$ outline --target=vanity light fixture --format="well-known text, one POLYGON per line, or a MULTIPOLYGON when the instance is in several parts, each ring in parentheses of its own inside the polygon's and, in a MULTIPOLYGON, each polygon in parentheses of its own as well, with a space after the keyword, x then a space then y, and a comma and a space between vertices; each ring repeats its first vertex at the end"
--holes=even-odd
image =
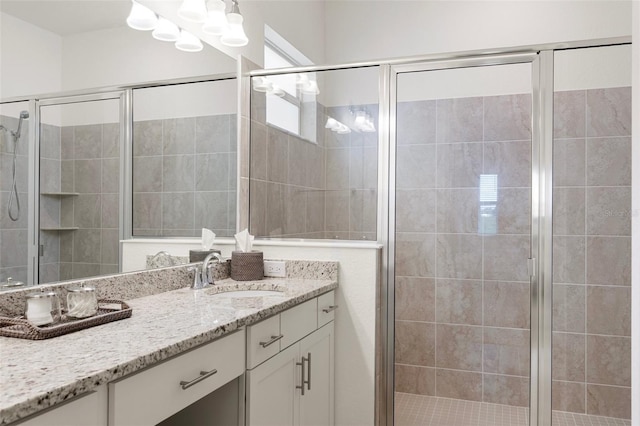
POLYGON ((128 26, 136 30, 147 31, 154 30, 158 23, 158 19, 155 13, 146 7, 132 0, 132 8, 126 20, 128 26))
POLYGON ((310 80, 306 74, 298 74, 296 80, 296 86, 300 89, 303 94, 314 95, 319 95, 319 89, 316 81, 310 80))
POLYGON ((265 77, 257 76, 252 78, 252 86, 255 91, 262 92, 267 93, 265 92, 270 92, 273 88, 273 83, 265 77))
POLYGON ((271 91, 270 91, 267 93, 278 97, 284 97, 285 95, 285 91, 279 86, 273 83, 271 91))
POLYGON ((331 117, 328 117, 327 121, 325 125, 325 128, 330 129, 330 130, 339 134, 346 134, 351 133, 351 129, 346 125, 331 117))
POLYGON ((180 36, 180 30, 177 25, 167 19, 161 17, 158 19, 158 23, 155 29, 153 30, 152 35, 155 39, 162 41, 174 42, 178 40, 180 36))
POLYGON ((243 28, 243 18, 240 12, 237 0, 232 0, 231 4, 232 4, 231 12, 227 14, 226 18, 227 18, 228 25, 221 37, 220 41, 223 45, 231 47, 241 47, 248 44, 248 39, 243 28))
POLYGON ((179 8, 177 13, 179 17, 188 21, 202 23, 207 19, 207 8, 204 0, 184 0, 179 8))
POLYGON ((198 52, 203 50, 203 46, 199 38, 188 32, 184 30, 180 30, 180 38, 176 41, 175 46, 179 50, 187 52, 198 52))
POLYGON ((369 115, 369 114, 364 111, 357 111, 354 121, 354 128, 359 131, 367 133, 376 131, 373 121, 369 115))
POLYGON ((207 34, 217 36, 222 35, 228 27, 228 23, 225 11, 226 6, 223 0, 210 0, 207 5, 208 15, 206 20, 203 25, 202 30, 207 34))

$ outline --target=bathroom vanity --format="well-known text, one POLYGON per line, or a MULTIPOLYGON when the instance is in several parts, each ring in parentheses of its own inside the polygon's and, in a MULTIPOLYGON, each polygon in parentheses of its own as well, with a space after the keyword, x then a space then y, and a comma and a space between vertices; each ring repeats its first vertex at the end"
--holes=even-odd
POLYGON ((334 319, 336 279, 285 278, 238 283, 228 279, 219 281, 214 289, 194 290, 183 288, 126 301, 134 310, 131 318, 44 341, 0 338, 2 394, 0 398, 0 425, 106 425, 180 424, 181 420, 172 421, 172 416, 204 416, 209 424, 222 424, 257 425, 265 423, 292 424, 333 424, 334 319), (226 291, 216 293, 220 290, 257 290, 257 295, 248 297, 226 296, 226 291), (277 289, 278 295, 259 295, 265 289, 277 289))

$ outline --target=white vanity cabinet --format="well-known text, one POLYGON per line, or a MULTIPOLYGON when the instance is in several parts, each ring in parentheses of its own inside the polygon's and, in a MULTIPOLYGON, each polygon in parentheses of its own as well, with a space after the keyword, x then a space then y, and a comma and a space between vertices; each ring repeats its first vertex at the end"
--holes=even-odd
POLYGON ((246 383, 246 411, 245 418, 247 426, 268 425, 334 425, 334 327, 333 318, 327 321, 323 309, 333 312, 333 292, 306 302, 259 323, 248 327, 248 349, 246 383), (259 352, 262 346, 265 352, 259 352), (257 356, 250 356, 257 351, 257 356), (278 347, 277 352, 272 346, 278 347), (267 351, 271 357, 266 356, 267 351))
POLYGON ((37 414, 31 417, 13 424, 13 425, 18 426, 107 426, 107 395, 106 386, 103 385, 95 391, 78 397, 68 402, 57 405, 43 412, 37 414))
POLYGON ((164 362, 109 384, 109 403, 108 422, 109 426, 133 425, 154 425, 187 407, 243 374, 245 366, 245 333, 243 329, 170 359, 164 362))

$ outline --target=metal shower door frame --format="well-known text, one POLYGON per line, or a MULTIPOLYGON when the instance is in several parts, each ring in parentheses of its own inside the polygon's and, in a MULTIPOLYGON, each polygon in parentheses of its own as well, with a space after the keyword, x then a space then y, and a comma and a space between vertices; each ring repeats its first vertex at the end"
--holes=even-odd
POLYGON ((465 58, 388 66, 381 74, 381 116, 389 117, 384 122, 389 131, 381 133, 381 147, 386 146, 384 186, 388 188, 384 205, 389 214, 382 223, 379 235, 384 236, 387 252, 384 258, 386 262, 386 285, 381 294, 381 316, 386 324, 381 331, 386 344, 382 352, 381 393, 378 403, 382 405, 379 410, 379 424, 393 425, 394 414, 395 278, 395 245, 396 174, 397 76, 403 73, 527 63, 531 64, 532 115, 531 128, 531 210, 530 259, 521 260, 528 263, 530 274, 530 287, 531 343, 529 425, 551 425, 551 262, 552 224, 551 184, 553 113, 553 51, 532 50, 505 54, 469 56, 465 58), (382 91, 385 86, 389 91, 382 91))
MULTIPOLYGON (((130 89, 53 97, 32 101, 34 105, 34 120, 30 130, 34 132, 34 137, 29 146, 29 176, 28 191, 30 199, 28 238, 28 283, 33 284, 39 284, 39 270, 40 220, 39 216, 40 206, 40 152, 41 134, 40 130, 41 112, 42 107, 100 101, 115 100, 119 102, 120 157, 119 196, 119 240, 125 239, 126 233, 131 225, 131 218, 126 213, 131 203, 131 179, 132 173, 131 144, 126 142, 131 140, 132 98, 130 89)), ((118 269, 121 270, 122 258, 122 247, 119 243, 118 269)))

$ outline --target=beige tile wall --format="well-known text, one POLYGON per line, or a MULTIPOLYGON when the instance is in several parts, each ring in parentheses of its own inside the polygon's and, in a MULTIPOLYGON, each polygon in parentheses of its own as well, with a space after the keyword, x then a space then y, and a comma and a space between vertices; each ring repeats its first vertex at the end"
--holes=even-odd
POLYGON ((631 148, 631 89, 625 87, 580 91, 556 92, 554 103, 554 262, 553 409, 630 419, 630 383, 631 353, 630 346, 631 308, 630 304, 631 148))
POLYGON ((513 95, 399 103, 397 107, 398 129, 397 133, 396 270, 396 391, 521 406, 528 406, 529 364, 529 284, 525 261, 529 257, 530 207, 530 95, 513 95), (480 192, 479 186, 481 174, 497 174, 496 234, 482 234, 479 227, 480 192))

